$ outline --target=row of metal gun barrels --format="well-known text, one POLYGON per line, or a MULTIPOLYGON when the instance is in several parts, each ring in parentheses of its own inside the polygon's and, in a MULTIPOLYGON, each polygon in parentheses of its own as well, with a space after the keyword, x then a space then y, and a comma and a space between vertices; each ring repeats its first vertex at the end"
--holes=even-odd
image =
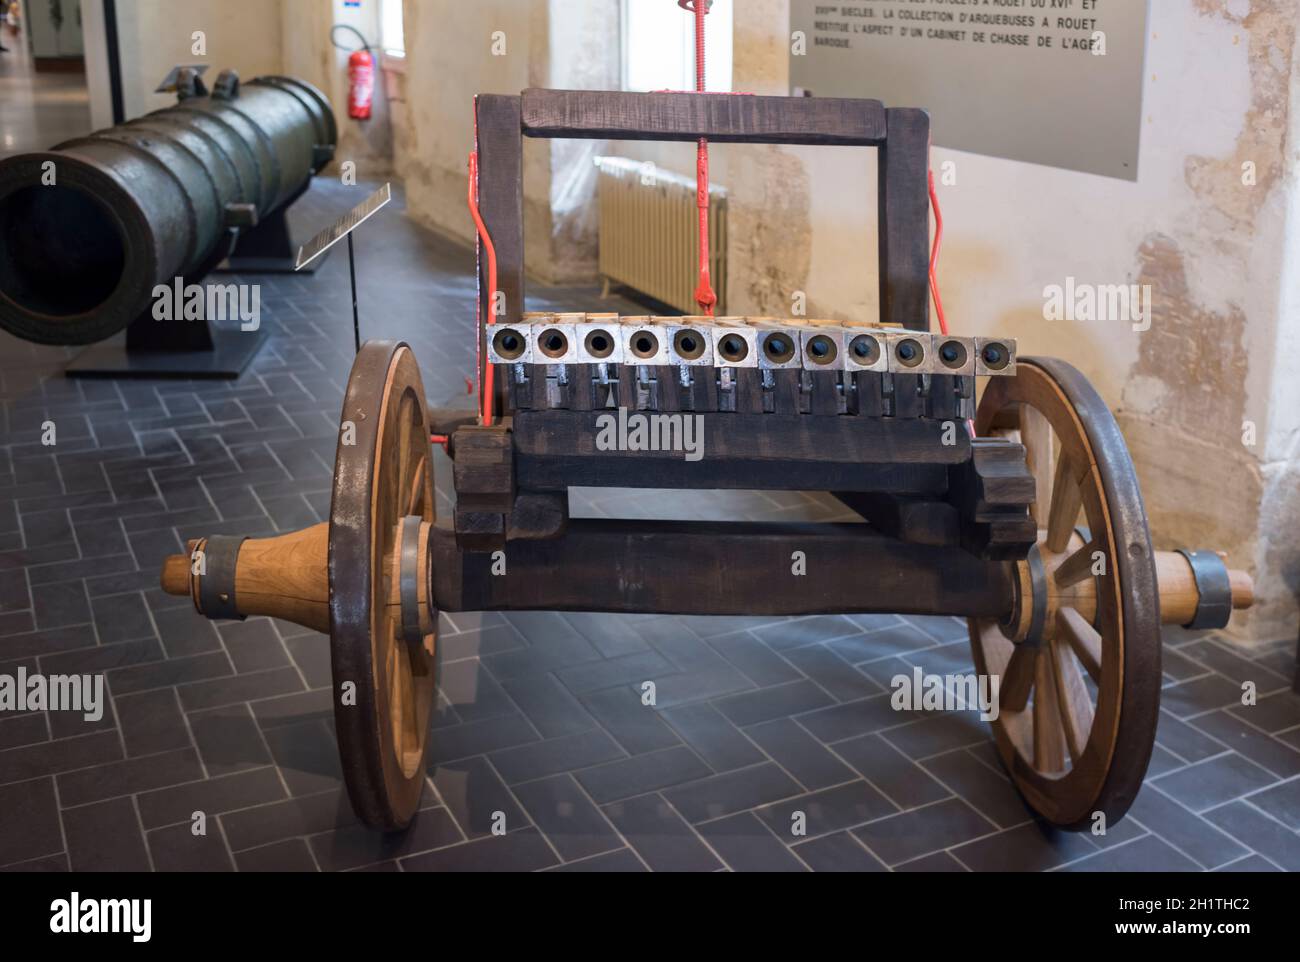
POLYGON ((598 364, 861 371, 972 376, 1005 376, 1015 374, 1016 346, 1012 339, 956 337, 902 329, 827 322, 747 318, 623 317, 593 320, 593 315, 559 315, 528 315, 522 324, 496 324, 488 330, 488 358, 494 364, 598 364))

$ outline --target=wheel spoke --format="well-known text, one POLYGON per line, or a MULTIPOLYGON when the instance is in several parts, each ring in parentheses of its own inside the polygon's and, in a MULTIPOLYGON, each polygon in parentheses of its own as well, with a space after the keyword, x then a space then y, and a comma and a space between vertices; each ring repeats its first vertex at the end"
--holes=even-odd
POLYGON ((407 504, 404 516, 409 516, 417 514, 423 500, 424 488, 424 481, 427 470, 428 463, 427 459, 421 459, 418 464, 413 476, 409 493, 407 499, 407 504))
POLYGON ((1020 423, 1021 443, 1025 446, 1027 464, 1035 480, 1036 495, 1031 514, 1041 528, 1046 524, 1048 509, 1051 499, 1051 488, 1053 476, 1052 459, 1053 432, 1050 423, 1040 411, 1027 403, 1020 406, 1020 423))
POLYGON ((385 658, 389 689, 389 723, 394 749, 398 758, 402 756, 402 748, 412 696, 409 673, 402 670, 402 645, 394 636, 393 626, 385 618, 385 623, 381 624, 381 630, 387 639, 387 650, 385 658))
POLYGON ((410 469, 410 461, 412 454, 411 438, 413 427, 408 404, 406 398, 402 398, 398 405, 397 416, 397 429, 396 448, 397 458, 396 471, 394 476, 396 485, 402 484, 402 479, 408 477, 410 469))
POLYGON ((1077 763, 1085 751, 1093 720, 1093 706, 1077 662, 1066 643, 1057 637, 1050 644, 1058 699, 1065 738, 1072 762, 1077 763))
POLYGON ((1095 683, 1101 686, 1101 663, 1102 641, 1100 634, 1078 611, 1072 608, 1061 608, 1057 614, 1057 630, 1066 640, 1083 666, 1095 683))
POLYGON ((1029 696, 1034 684, 1035 664, 1035 648, 1022 645, 1015 648, 1003 674, 999 689, 999 711, 1022 712, 1028 703, 1029 696))
POLYGON ((1038 649, 1035 665, 1035 676, 1033 715, 1034 727, 1034 765, 1040 772, 1053 773, 1064 770, 1066 752, 1060 706, 1058 701, 1053 658, 1048 645, 1038 649))
POLYGON ((1057 463, 1050 507, 1048 514, 1046 546, 1050 552, 1059 553, 1066 551, 1082 504, 1082 492, 1075 479, 1072 462, 1067 453, 1063 450, 1057 463))
POLYGON ((1093 574, 1094 554, 1101 550, 1094 540, 1080 548, 1066 559, 1062 564, 1055 569, 1053 576, 1058 589, 1065 589, 1081 582, 1093 574))

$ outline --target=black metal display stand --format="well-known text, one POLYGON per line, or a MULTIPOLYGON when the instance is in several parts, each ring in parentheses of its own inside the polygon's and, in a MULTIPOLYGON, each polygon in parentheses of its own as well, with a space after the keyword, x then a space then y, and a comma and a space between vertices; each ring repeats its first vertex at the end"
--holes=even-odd
POLYGON ((177 320, 159 321, 147 315, 134 320, 125 333, 86 349, 69 364, 65 373, 70 378, 233 379, 240 375, 266 341, 266 331, 215 330, 204 320, 177 320))
POLYGON ((230 255, 212 268, 214 273, 269 274, 314 273, 327 258, 322 255, 300 269, 297 265, 298 247, 293 243, 286 213, 311 185, 309 181, 302 189, 254 228, 241 232, 238 243, 230 255))
MULTIPOLYGON (((265 331, 217 330, 204 320, 179 320, 159 321, 146 312, 129 325, 126 332, 82 351, 64 371, 69 378, 234 379, 242 373, 266 340, 265 331)), ((293 246, 286 215, 287 208, 303 194, 302 190, 259 226, 234 234, 196 274, 199 280, 213 273, 270 274, 294 273, 297 249, 293 246)), ((312 274, 326 259, 321 256, 303 270, 312 274)))
MULTIPOLYGON (((220 330, 212 328, 207 320, 156 320, 149 309, 128 325, 126 331, 81 352, 65 369, 65 376, 73 378, 201 379, 235 379, 241 374, 266 340, 265 331, 220 330)), ((229 238, 195 274, 200 280, 213 271, 217 263, 233 255, 252 232, 240 234, 232 230, 229 238)), ((190 282, 182 279, 182 287, 190 282)))
MULTIPOLYGON (((67 366, 66 376, 84 378, 235 379, 243 372, 267 338, 264 331, 220 330, 203 320, 155 320, 150 309, 130 324, 124 334, 86 349, 67 366)), ((347 236, 355 339, 359 351, 360 339, 354 250, 351 231, 391 200, 391 188, 386 185, 300 249, 293 245, 285 211, 307 190, 306 185, 269 218, 251 229, 230 232, 230 237, 194 275, 200 280, 211 273, 263 274, 314 273, 325 260, 331 246, 347 236)))

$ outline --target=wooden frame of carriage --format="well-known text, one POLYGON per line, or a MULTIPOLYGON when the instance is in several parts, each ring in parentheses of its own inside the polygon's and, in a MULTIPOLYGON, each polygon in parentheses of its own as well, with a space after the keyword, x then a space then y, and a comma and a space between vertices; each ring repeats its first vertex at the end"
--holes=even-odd
POLYGON ((1034 810, 1056 825, 1077 829, 1122 817, 1141 786, 1155 737, 1161 684, 1161 623, 1220 628, 1253 598, 1250 579, 1212 552, 1154 552, 1132 462, 1114 418, 1082 374, 1061 359, 1016 357, 1013 341, 928 334, 928 114, 919 109, 885 109, 878 101, 695 94, 529 90, 518 96, 477 97, 478 207, 495 253, 496 291, 480 244, 480 376, 494 363, 493 415, 429 410, 412 350, 400 343, 370 342, 361 349, 348 381, 341 419, 351 429, 338 446, 329 522, 273 539, 205 538, 164 563, 162 585, 214 619, 266 614, 330 633, 335 688, 354 685, 355 703, 335 697, 336 728, 349 797, 364 822, 389 831, 406 826, 420 803, 434 698, 437 611, 535 610, 764 615, 880 612, 959 616, 968 619, 976 670, 1001 677, 995 741, 1010 776, 1034 810), (524 315, 522 140, 524 136, 865 146, 878 149, 880 306, 887 327, 753 318, 620 318, 603 315, 524 315), (569 519, 567 490, 579 486, 830 491, 868 524, 707 523, 569 519), (701 418, 706 455, 695 463, 666 450, 601 450, 601 418, 618 409, 701 418), (452 519, 435 518, 430 433, 447 435, 457 497, 452 519), (807 558, 808 576, 790 576, 793 552, 807 558), (492 574, 497 551, 509 556, 505 574, 492 574), (976 411, 976 377, 990 376, 976 411))

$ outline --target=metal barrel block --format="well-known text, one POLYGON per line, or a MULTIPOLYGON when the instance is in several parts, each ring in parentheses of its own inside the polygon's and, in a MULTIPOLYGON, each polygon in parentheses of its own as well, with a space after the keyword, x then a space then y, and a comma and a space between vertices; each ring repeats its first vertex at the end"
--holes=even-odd
POLYGON ((978 352, 976 339, 947 336, 934 337, 933 366, 933 373, 938 373, 962 376, 971 376, 976 373, 977 357, 978 352))
POLYGON ((976 356, 975 373, 979 376, 1009 376, 1016 374, 1016 345, 1014 341, 1003 338, 976 338, 976 356))
POLYGON ((845 336, 842 329, 828 326, 819 328, 815 327, 805 329, 800 332, 800 350, 802 366, 805 370, 818 371, 830 371, 843 370, 845 365, 845 336))
POLYGON ((622 325, 622 341, 624 364, 643 366, 658 366, 670 364, 670 329, 665 325, 651 324, 647 318, 644 323, 626 324, 622 325))
POLYGON ((887 370, 892 373, 903 374, 917 374, 930 373, 932 369, 932 337, 925 333, 909 331, 885 333, 885 345, 887 360, 887 370))
POLYGON ((121 330, 147 310, 156 286, 173 284, 177 276, 196 281, 228 253, 234 232, 269 217, 301 192, 314 174, 333 158, 338 132, 327 99, 311 85, 290 78, 266 76, 241 85, 231 78, 210 96, 187 96, 179 104, 134 121, 60 144, 49 151, 23 154, 0 161, 0 328, 33 342, 64 345, 93 343, 121 330))
POLYGON ((589 364, 617 364, 624 361, 622 336, 616 319, 608 323, 580 323, 574 325, 578 363, 589 364))
POLYGON ((558 365, 576 363, 578 358, 576 327, 573 323, 558 322, 561 316, 557 316, 556 322, 532 323, 531 327, 532 358, 534 363, 554 364, 558 365))
POLYGON ((521 325, 492 325, 488 331, 487 347, 489 362, 495 364, 525 364, 533 362, 533 325, 523 324, 521 325))
POLYGON ((758 329, 729 318, 719 318, 710 332, 713 340, 713 350, 716 366, 720 368, 757 368, 759 351, 758 346, 758 329))
POLYGON ((795 327, 784 324, 775 319, 753 319, 749 324, 757 329, 757 363, 760 368, 767 370, 799 369, 801 365, 800 331, 795 327))
POLYGON ((886 339, 881 331, 850 327, 845 329, 845 349, 844 353, 846 370, 857 372, 884 372, 888 370, 889 357, 886 339))
POLYGON ((681 318, 664 318, 662 326, 666 333, 668 350, 673 364, 694 367, 705 367, 712 368, 714 364, 713 343, 709 333, 709 323, 712 319, 705 317, 683 317, 681 318))

